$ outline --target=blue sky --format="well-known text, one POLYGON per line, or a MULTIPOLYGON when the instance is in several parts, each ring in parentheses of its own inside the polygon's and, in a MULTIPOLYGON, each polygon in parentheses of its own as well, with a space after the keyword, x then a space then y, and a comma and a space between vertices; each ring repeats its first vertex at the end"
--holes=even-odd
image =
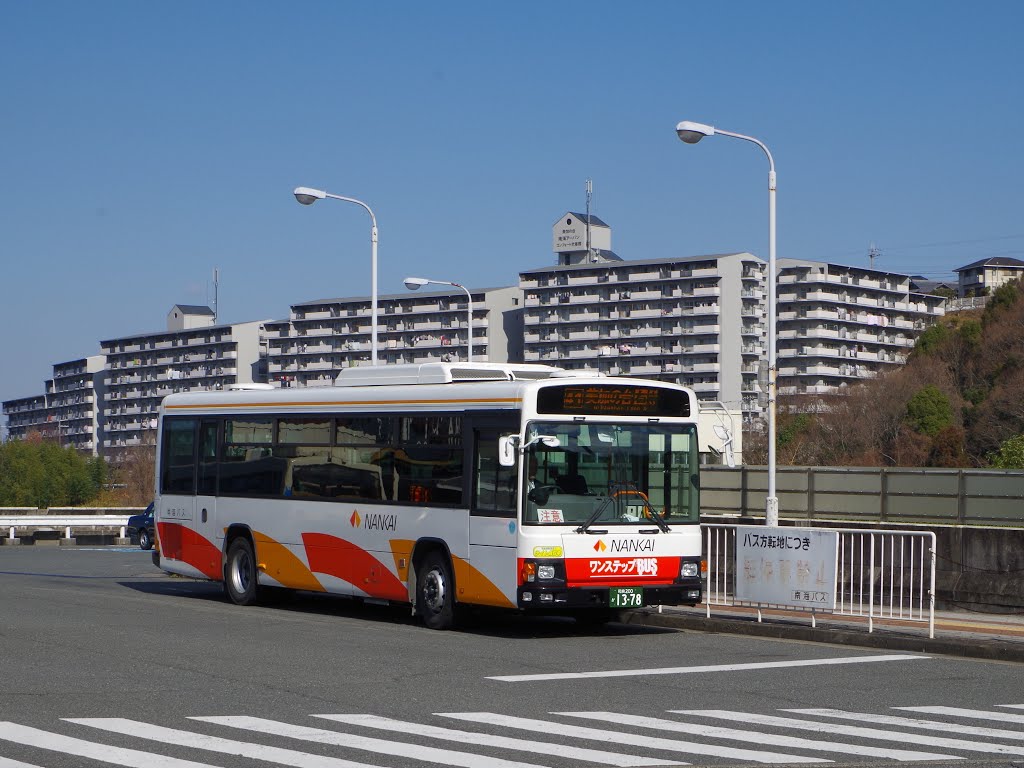
POLYGON ((174 303, 207 303, 213 267, 220 269, 220 319, 229 322, 286 317, 292 302, 369 294, 369 221, 360 207, 326 200, 308 209, 295 203, 290 190, 305 184, 367 201, 379 218, 380 293, 400 292, 408 274, 484 287, 515 284, 519 271, 552 263, 551 225, 565 210, 583 209, 585 179, 594 179, 593 212, 612 225, 614 250, 625 258, 656 258, 745 250, 767 257, 767 162, 756 146, 722 137, 684 146, 673 133, 678 120, 689 119, 756 136, 771 148, 778 170, 778 255, 866 265, 871 242, 882 252, 877 267, 937 277, 985 255, 1024 257, 1022 99, 1024 2, 894 2, 518 2, 38 2, 5 0, 0 31, 0 84, 4 147, 0 154, 1 400, 40 393, 54 363, 98 353, 101 339, 159 330, 174 303))

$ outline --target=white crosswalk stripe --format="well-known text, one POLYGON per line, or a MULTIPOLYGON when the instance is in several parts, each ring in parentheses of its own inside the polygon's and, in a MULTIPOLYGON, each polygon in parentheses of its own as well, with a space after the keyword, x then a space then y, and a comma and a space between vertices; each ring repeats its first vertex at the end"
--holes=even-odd
POLYGON ((1024 724, 1024 716, 1010 713, 987 711, 945 706, 935 706, 931 707, 893 707, 900 710, 919 712, 927 714, 937 714, 963 718, 982 719, 1009 723, 1024 724))
POLYGON ((735 721, 802 730, 808 730, 839 735, 846 735, 877 740, 895 741, 911 744, 921 744, 934 748, 945 748, 965 751, 1012 755, 1024 755, 1024 747, 1008 746, 967 740, 946 738, 937 736, 819 722, 790 718, 720 710, 669 710, 675 713, 723 719, 735 721))
POLYGON ((558 711, 540 719, 493 712, 454 712, 425 715, 421 723, 370 714, 312 714, 306 722, 292 722, 245 715, 174 717, 191 725, 192 729, 119 718, 66 718, 47 729, 0 720, 0 768, 38 768, 48 762, 40 754, 84 759, 92 766, 113 765, 128 768, 224 768, 218 764, 311 768, 406 768, 441 765, 456 768, 563 768, 590 765, 629 768, 739 762, 787 764, 829 763, 852 754, 862 761, 953 761, 985 755, 1024 756, 1024 704, 992 704, 992 710, 951 707, 890 707, 905 714, 861 712, 822 708, 782 709, 786 716, 717 709, 667 710, 662 717, 607 711, 558 711), (132 749, 103 743, 113 738, 131 737, 132 749), (465 730, 439 725, 440 718, 467 723, 465 730), (963 722, 970 719, 995 721, 1002 726, 963 722), (203 761, 203 753, 223 756, 212 763, 203 761), (916 717, 908 712, 929 713, 932 718, 916 717), (580 720, 592 721, 596 727, 581 726, 580 720))
POLYGON ((215 768, 208 764, 157 755, 137 750, 112 747, 102 744, 65 736, 38 729, 9 722, 0 722, 0 739, 38 748, 91 759, 130 768, 215 768))
POLYGON ((35 765, 2 757, 0 757, 0 768, 40 768, 40 766, 35 765))
POLYGON ((148 724, 143 729, 138 722, 121 718, 73 718, 66 721, 99 729, 148 739, 154 741, 232 755, 237 755, 267 761, 294 768, 374 768, 367 764, 336 758, 304 753, 289 749, 255 744, 148 724))
POLYGON ((1024 732, 932 720, 886 715, 843 711, 832 709, 787 709, 782 711, 800 714, 826 717, 917 729, 941 731, 945 732, 1005 739, 1024 740, 1024 732))
MULTIPOLYGON (((766 763, 814 763, 831 761, 817 758, 758 750, 741 749, 702 743, 636 735, 632 733, 558 724, 557 729, 558 734, 593 740, 696 755, 706 755, 766 763)), ((467 721, 533 731, 543 731, 554 728, 550 721, 524 718, 484 712, 468 712, 464 713, 436 713, 441 716, 467 721)))
POLYGON ((681 721, 608 712, 560 712, 552 714, 597 720, 622 725, 632 725, 640 727, 684 733, 690 735, 750 742, 767 746, 832 752, 885 758, 901 761, 955 759, 954 755, 882 748, 844 743, 816 740, 700 724, 691 720, 681 721))
POLYGON ((627 768, 633 767, 683 765, 679 762, 624 754, 564 745, 553 742, 511 738, 497 735, 430 726, 371 715, 350 715, 327 714, 313 716, 362 727, 373 728, 435 739, 482 745, 543 755, 561 756, 584 761, 627 768))
POLYGON ((289 724, 261 718, 241 716, 190 717, 195 720, 268 734, 374 752, 464 768, 532 768, 532 765, 473 753, 466 753, 401 742, 388 741, 349 733, 289 724))

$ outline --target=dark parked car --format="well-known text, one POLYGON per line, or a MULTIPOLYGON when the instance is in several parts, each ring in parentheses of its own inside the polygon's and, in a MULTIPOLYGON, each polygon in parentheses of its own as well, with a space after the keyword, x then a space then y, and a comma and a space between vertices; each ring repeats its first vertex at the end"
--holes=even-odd
POLYGON ((155 541, 154 516, 154 503, 151 502, 143 513, 131 516, 128 520, 126 528, 126 535, 130 538, 137 536, 140 548, 144 550, 148 550, 152 548, 155 541))

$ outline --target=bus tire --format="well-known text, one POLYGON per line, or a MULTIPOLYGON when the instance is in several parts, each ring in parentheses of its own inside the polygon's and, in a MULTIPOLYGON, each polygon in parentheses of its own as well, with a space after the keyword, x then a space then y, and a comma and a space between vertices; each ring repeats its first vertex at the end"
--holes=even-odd
POLYGON ((455 605, 454 582, 450 565, 447 558, 439 550, 433 550, 425 556, 417 570, 417 611, 428 628, 439 630, 445 630, 453 628, 455 624, 455 605))
POLYGON ((259 597, 259 590, 255 556, 251 542, 244 536, 239 536, 232 540, 227 553, 224 576, 224 590, 229 599, 235 604, 244 606, 256 604, 259 597))

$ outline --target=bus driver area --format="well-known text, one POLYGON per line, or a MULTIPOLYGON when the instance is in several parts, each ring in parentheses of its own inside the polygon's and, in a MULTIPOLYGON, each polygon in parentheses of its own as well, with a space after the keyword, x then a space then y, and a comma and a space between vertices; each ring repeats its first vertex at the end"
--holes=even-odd
POLYGON ((161 567, 168 572, 221 581, 230 600, 243 605, 258 602, 271 586, 409 603, 429 628, 454 627, 461 608, 477 605, 532 611, 555 611, 589 620, 608 620, 621 608, 697 603, 701 597, 696 406, 692 391, 668 383, 576 374, 540 365, 424 364, 346 369, 334 387, 174 394, 165 398, 159 422, 156 515, 161 567))

